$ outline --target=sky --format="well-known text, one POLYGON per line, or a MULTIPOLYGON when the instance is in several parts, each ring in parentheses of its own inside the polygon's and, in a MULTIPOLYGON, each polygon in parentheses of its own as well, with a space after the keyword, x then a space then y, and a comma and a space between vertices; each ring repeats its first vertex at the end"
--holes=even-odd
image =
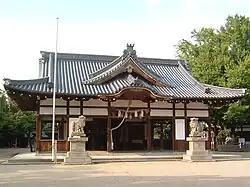
POLYGON ((56 41, 56 18, 59 17, 58 42, 58 52, 71 53, 115 55, 121 55, 127 43, 134 43, 138 56, 142 57, 165 58, 176 58, 176 50, 175 45, 182 39, 189 39, 192 30, 207 27, 219 28, 219 26, 224 24, 228 15, 234 15, 237 13, 241 15, 250 16, 249 8, 250 4, 250 0, 7 0, 0 0, 0 88, 2 88, 3 78, 7 78, 21 80, 38 78, 38 68, 40 55, 40 51, 55 51, 56 41))

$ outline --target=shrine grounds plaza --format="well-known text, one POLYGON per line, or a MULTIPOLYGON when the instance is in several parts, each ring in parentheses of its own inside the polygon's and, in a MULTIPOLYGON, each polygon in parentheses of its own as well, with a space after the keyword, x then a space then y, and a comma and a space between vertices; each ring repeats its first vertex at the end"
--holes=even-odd
POLYGON ((188 187, 198 186, 209 187, 236 187, 234 186, 245 187, 250 186, 250 161, 235 161, 213 162, 188 163, 180 161, 170 161, 166 162, 158 162, 114 163, 79 166, 67 166, 47 164, 41 165, 0 165, 0 186, 8 187, 45 186, 57 186, 61 187, 72 186, 96 187, 103 186, 139 186, 137 187, 151 186, 164 187, 162 186, 181 187, 183 186, 188 187))

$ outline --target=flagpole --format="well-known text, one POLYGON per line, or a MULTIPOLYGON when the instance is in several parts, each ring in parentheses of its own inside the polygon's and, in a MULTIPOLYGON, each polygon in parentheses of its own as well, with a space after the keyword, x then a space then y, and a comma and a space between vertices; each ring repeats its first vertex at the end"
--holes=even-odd
POLYGON ((56 161, 55 144, 55 109, 56 93, 56 86, 57 82, 56 84, 57 68, 57 52, 58 36, 58 22, 59 18, 57 18, 56 31, 56 48, 55 53, 54 68, 54 72, 53 89, 53 103, 52 120, 52 161, 56 161))

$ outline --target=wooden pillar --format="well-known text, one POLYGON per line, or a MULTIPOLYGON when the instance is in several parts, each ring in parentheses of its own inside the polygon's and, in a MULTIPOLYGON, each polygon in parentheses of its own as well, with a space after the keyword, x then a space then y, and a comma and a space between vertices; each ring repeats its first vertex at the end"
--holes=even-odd
POLYGON ((38 152, 41 150, 40 148, 41 132, 41 123, 40 108, 40 100, 37 100, 36 105, 36 138, 35 151, 38 152))
POLYGON ((107 127, 107 151, 110 152, 112 151, 112 141, 111 132, 112 134, 111 129, 111 102, 112 101, 108 100, 108 112, 107 127))
POLYGON ((218 132, 219 120, 217 123, 218 123, 218 127, 216 123, 215 121, 214 126, 214 150, 217 151, 217 138, 216 138, 218 134, 218 132))
POLYGON ((148 105, 147 109, 148 107, 147 122, 147 150, 148 152, 152 151, 152 135, 151 131, 152 132, 151 130, 152 126, 151 128, 150 113, 150 101, 149 100, 148 105))
POLYGON ((70 144, 69 146, 70 142, 68 141, 69 133, 69 125, 70 127, 69 121, 70 111, 69 110, 70 106, 70 102, 71 101, 67 100, 67 104, 66 117, 66 140, 65 151, 69 151, 70 149, 70 144))
POLYGON ((172 150, 175 151, 176 150, 176 146, 175 133, 175 101, 173 101, 172 106, 173 111, 172 126, 172 150))
POLYGON ((124 125, 122 125, 121 128, 121 136, 120 141, 121 139, 120 144, 120 149, 123 149, 124 151, 124 125))
POLYGON ((160 149, 161 151, 164 150, 164 141, 163 132, 164 128, 163 130, 163 125, 161 122, 160 127, 161 131, 160 140, 160 149))
MULTIPOLYGON (((184 111, 185 125, 185 138, 186 140, 187 135, 188 137, 189 131, 189 123, 187 115, 187 103, 185 100, 184 105, 184 111)), ((185 140, 185 146, 185 150, 189 149, 189 142, 188 142, 185 140)))
POLYGON ((211 131, 212 117, 212 107, 209 103, 208 107, 210 108, 208 108, 209 112, 208 125, 208 145, 207 149, 210 150, 211 150, 211 139, 212 141, 211 135, 211 131))
POLYGON ((69 136, 69 123, 70 109, 69 111, 70 107, 70 102, 71 101, 67 100, 67 110, 66 111, 67 123, 66 134, 68 138, 69 136))
POLYGON ((81 99, 80 104, 80 115, 83 115, 83 101, 81 99))

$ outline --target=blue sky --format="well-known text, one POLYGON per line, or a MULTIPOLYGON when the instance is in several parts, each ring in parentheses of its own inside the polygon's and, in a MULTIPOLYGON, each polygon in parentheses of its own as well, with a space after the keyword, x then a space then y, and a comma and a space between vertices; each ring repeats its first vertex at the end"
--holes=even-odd
POLYGON ((250 4, 250 0, 140 0, 53 0, 0 0, 0 49, 1 53, 0 70, 0 79, 6 78, 19 79, 38 78, 38 62, 41 50, 55 51, 56 17, 59 17, 59 52, 102 54, 119 55, 121 54, 127 43, 135 43, 135 47, 139 56, 165 58, 176 58, 175 46, 181 38, 189 39, 190 33, 194 28, 211 27, 217 28, 224 23, 227 16, 237 14, 249 16, 249 10, 250 4))

